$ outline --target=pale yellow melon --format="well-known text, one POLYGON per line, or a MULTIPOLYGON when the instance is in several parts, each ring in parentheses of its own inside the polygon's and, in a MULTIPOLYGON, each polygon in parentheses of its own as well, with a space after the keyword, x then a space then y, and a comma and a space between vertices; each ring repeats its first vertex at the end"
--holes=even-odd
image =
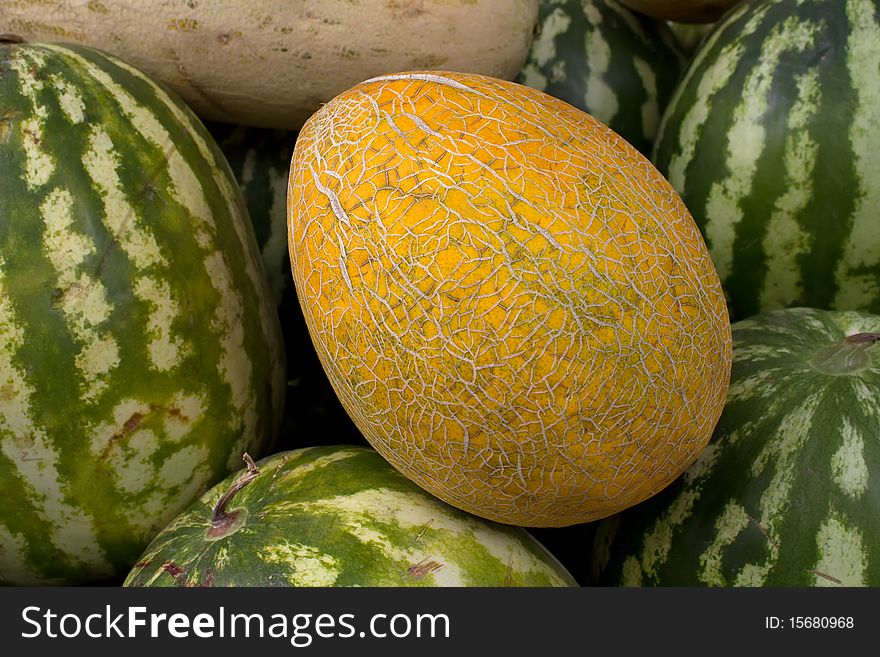
POLYGON ((296 288, 315 347, 342 403, 368 441, 399 470, 436 496, 471 513, 522 526, 562 526, 602 518, 647 498, 678 476, 703 450, 722 409, 730 373, 731 343, 729 320, 719 280, 698 229, 679 197, 647 159, 605 126, 575 108, 536 90, 488 77, 442 72, 414 72, 371 79, 336 97, 306 122, 296 143, 289 180, 289 247, 296 288))
POLYGON ((134 65, 170 86, 205 120, 296 130, 325 101, 365 78, 402 69, 439 67, 511 79, 520 71, 530 47, 537 18, 539 0, 161 0, 1 0, 0 5, 0 33, 13 33, 33 41, 62 41, 80 43, 103 49, 134 65))
POLYGON ((636 11, 657 19, 693 23, 710 23, 716 21, 725 11, 742 0, 618 0, 623 4, 636 11))

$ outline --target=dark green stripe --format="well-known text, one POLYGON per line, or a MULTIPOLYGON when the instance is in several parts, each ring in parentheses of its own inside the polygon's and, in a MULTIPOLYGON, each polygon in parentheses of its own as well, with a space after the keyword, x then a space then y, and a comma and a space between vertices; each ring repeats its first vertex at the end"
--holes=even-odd
MULTIPOLYGON (((854 168, 854 153, 850 139, 850 129, 858 102, 848 70, 846 46, 849 33, 845 4, 836 0, 811 0, 798 6, 796 20, 822 25, 812 45, 803 52, 785 52, 772 76, 771 104, 763 119, 767 134, 766 150, 760 156, 756 175, 740 206, 745 216, 736 228, 732 272, 722 281, 734 320, 762 311, 760 295, 767 285, 768 263, 762 244, 775 203, 788 189, 783 173, 783 150, 788 133, 786 119, 796 98, 794 80, 806 71, 817 72, 821 103, 806 129, 819 150, 811 181, 812 198, 794 219, 812 242, 809 250, 798 261, 803 293, 791 305, 832 308, 839 290, 837 275, 851 233, 859 183, 854 168)), ((687 167, 684 188, 679 191, 705 235, 705 228, 712 220, 707 203, 711 189, 731 176, 726 164, 734 108, 739 104, 746 76, 761 62, 761 46, 784 21, 794 18, 788 3, 769 3, 747 0, 740 11, 729 14, 716 30, 713 45, 702 50, 703 61, 689 74, 675 107, 669 107, 654 159, 661 172, 668 175, 670 161, 678 153, 681 124, 690 108, 708 102, 695 93, 704 73, 716 61, 724 47, 738 42, 744 49, 733 77, 711 100, 709 116, 700 133, 694 155, 687 167), (750 36, 741 34, 746 23, 763 11, 760 28, 750 36)), ((855 273, 880 276, 880 260, 859 268, 855 273)), ((876 295, 862 310, 880 313, 880 295, 876 295)), ((721 246, 707 241, 713 253, 721 246)), ((880 243, 880 230, 873 239, 880 243)))
MULTIPOLYGON (((880 439, 880 403, 864 402, 855 397, 853 381, 863 381, 872 393, 880 388, 880 343, 869 348, 872 366, 851 375, 826 376, 810 365, 817 351, 845 338, 835 314, 812 310, 790 310, 758 316, 753 323, 733 326, 734 354, 745 346, 760 345, 772 348, 770 358, 734 360, 732 379, 734 385, 763 372, 773 372, 764 389, 751 397, 729 398, 711 442, 721 451, 712 471, 695 482, 701 491, 691 514, 680 528, 675 529, 668 557, 659 567, 657 577, 645 579, 644 585, 704 585, 698 578, 702 568, 698 558, 718 536, 715 524, 726 504, 732 501, 744 507, 753 520, 722 553, 722 572, 729 585, 747 563, 761 564, 772 554, 768 537, 759 525, 762 499, 779 464, 771 453, 761 472, 754 476, 750 472, 757 455, 780 439, 780 433, 790 427, 790 414, 815 394, 820 399, 803 439, 804 446, 795 456, 791 493, 777 521, 778 558, 765 583, 769 586, 813 585, 813 572, 820 555, 816 541, 820 526, 832 512, 839 515, 845 526, 858 528, 869 559, 865 583, 874 586, 880 584, 880 565, 874 556, 880 548, 880 533, 874 521, 880 512, 880 439), (856 500, 843 493, 834 479, 833 456, 843 443, 842 424, 844 417, 865 440, 865 460, 869 470, 868 491, 856 500)), ((685 488, 684 477, 653 498, 615 517, 618 527, 611 542, 609 566, 596 576, 598 583, 617 584, 627 555, 641 556, 647 534, 685 488)), ((880 330, 880 316, 865 316, 865 330, 880 330)))
MULTIPOLYGON (((658 111, 662 113, 683 70, 684 58, 668 26, 637 14, 621 6, 613 10, 605 0, 567 0, 561 3, 542 0, 539 10, 539 24, 543 25, 555 13, 562 13, 571 20, 568 28, 554 39, 556 55, 542 66, 538 66, 534 47, 526 65, 536 67, 548 81, 541 90, 593 115, 599 109, 587 106, 585 96, 592 67, 586 52, 586 41, 590 34, 599 33, 608 44, 611 57, 608 68, 602 77, 615 95, 618 105, 617 113, 610 119, 600 114, 595 115, 647 156, 650 152, 655 135, 643 132, 642 107, 649 97, 634 64, 635 57, 641 58, 656 75, 658 111), (593 25, 587 18, 588 7, 601 15, 601 24, 593 25), (640 35, 623 16, 627 13, 642 30, 640 35), (553 73, 561 64, 565 73, 560 79, 553 73)), ((525 76, 521 73, 517 81, 523 83, 525 76)))
MULTIPOLYGON (((190 125, 182 125, 156 98, 155 88, 89 48, 73 47, 74 51, 103 70, 157 117, 204 187, 205 196, 218 227, 216 240, 208 252, 202 252, 194 237, 192 216, 167 192, 171 181, 163 148, 146 141, 120 113, 112 94, 85 74, 78 62, 46 49, 47 65, 38 74, 46 81, 52 73, 74 84, 87 107, 85 124, 71 126, 60 111, 54 89, 48 86, 39 96, 49 113, 41 147, 57 158, 57 170, 48 184, 35 191, 27 190, 20 177, 24 156, 16 129, 9 132, 1 160, 4 192, 0 197, 0 215, 14 219, 0 223, 0 252, 6 260, 7 286, 26 336, 17 360, 34 388, 33 415, 47 430, 59 453, 59 472, 72 491, 70 503, 95 516, 99 541, 121 573, 149 539, 186 500, 152 485, 140 493, 122 493, 108 464, 90 455, 91 430, 104 423, 117 424, 111 413, 120 400, 132 398, 151 406, 137 428, 150 429, 159 437, 159 447, 149 459, 156 467, 182 447, 200 445, 209 448, 213 482, 226 474, 230 448, 244 430, 231 405, 230 389, 217 370, 221 336, 213 321, 220 299, 202 262, 206 254, 220 249, 229 265, 231 279, 243 302, 244 346, 254 368, 248 385, 256 391, 258 423, 252 441, 265 446, 276 421, 272 403, 273 363, 260 320, 260 296, 247 278, 243 252, 229 212, 212 176, 222 157, 214 146, 214 161, 205 161, 197 151, 190 125), (117 340, 122 363, 108 378, 108 388, 92 404, 83 403, 74 361, 82 346, 74 341, 67 318, 52 303, 58 297, 55 270, 42 251, 43 221, 38 210, 47 193, 58 186, 69 190, 75 199, 73 229, 91 237, 98 250, 81 268, 93 272, 105 287, 113 312, 102 328, 117 340), (181 310, 171 329, 191 350, 176 368, 164 373, 150 368, 145 333, 152 308, 134 295, 135 267, 102 223, 103 203, 82 162, 93 125, 107 131, 121 163, 117 172, 129 203, 138 213, 137 221, 153 235, 169 266, 154 266, 147 272, 151 278, 167 281, 181 310), (179 391, 204 397, 206 413, 179 444, 164 440, 163 416, 172 411, 172 397, 179 391), (163 513, 146 532, 136 526, 145 521, 131 512, 157 492, 165 496, 163 513)), ((60 554, 56 556, 32 519, 27 535, 36 569, 74 581, 89 580, 89 573, 73 570, 60 554)), ((4 67, 0 80, 1 102, 26 117, 33 112, 18 95, 15 76, 4 67)), ((122 437, 113 449, 127 451, 127 438, 122 437)), ((257 259, 255 243, 250 241, 251 257, 257 259)), ((0 462, 0 472, 8 472, 9 464, 0 462)), ((197 129, 210 140, 199 123, 197 129)))

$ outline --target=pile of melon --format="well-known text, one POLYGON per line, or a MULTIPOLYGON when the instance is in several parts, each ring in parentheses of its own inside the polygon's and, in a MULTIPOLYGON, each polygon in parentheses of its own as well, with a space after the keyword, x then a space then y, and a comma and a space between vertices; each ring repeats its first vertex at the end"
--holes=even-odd
POLYGON ((0 584, 166 586, 880 586, 880 182, 875 175, 880 151, 880 0, 476 0, 472 2, 166 2, 149 8, 131 0, 77 2, 22 0, 0 10, 0 584))

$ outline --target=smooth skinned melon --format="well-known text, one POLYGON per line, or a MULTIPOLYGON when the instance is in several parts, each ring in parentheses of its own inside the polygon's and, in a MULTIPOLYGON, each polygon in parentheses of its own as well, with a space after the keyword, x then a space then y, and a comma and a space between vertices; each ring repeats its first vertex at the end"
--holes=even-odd
POLYGON ((302 128, 294 150, 289 187, 289 243, 295 286, 316 350, 341 401, 366 439, 399 470, 439 498, 482 517, 523 526, 562 526, 598 519, 639 502, 664 487, 695 459, 708 440, 723 405, 730 370, 730 327, 720 284, 699 231, 679 197, 645 157, 606 126, 564 102, 531 88, 483 76, 426 71, 383 76, 363 82, 324 106, 302 128))
POLYGON ((170 86, 204 119, 280 129, 296 129, 324 102, 352 85, 371 76, 405 69, 441 67, 513 79, 524 63, 537 19, 538 0, 322 0, 318 2, 279 0, 193 2, 189 0, 166 0, 160 3, 137 0, 20 0, 0 3, 0 32, 14 33, 31 40, 75 42, 100 48, 122 58, 170 86))

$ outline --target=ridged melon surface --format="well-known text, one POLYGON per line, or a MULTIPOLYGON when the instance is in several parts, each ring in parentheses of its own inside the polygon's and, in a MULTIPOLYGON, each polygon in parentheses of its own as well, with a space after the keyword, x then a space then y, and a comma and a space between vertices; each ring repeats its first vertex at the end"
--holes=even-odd
POLYGON ((708 440, 723 405, 730 371, 730 327, 720 284, 699 231, 679 197, 646 158, 608 128, 574 107, 533 89, 488 77, 445 72, 411 72, 370 79, 335 98, 307 121, 294 148, 289 189, 289 245, 296 289, 316 350, 341 401, 367 440, 400 471, 445 501, 485 518, 525 526, 561 526, 599 519, 640 501, 667 485, 695 459, 708 440))

